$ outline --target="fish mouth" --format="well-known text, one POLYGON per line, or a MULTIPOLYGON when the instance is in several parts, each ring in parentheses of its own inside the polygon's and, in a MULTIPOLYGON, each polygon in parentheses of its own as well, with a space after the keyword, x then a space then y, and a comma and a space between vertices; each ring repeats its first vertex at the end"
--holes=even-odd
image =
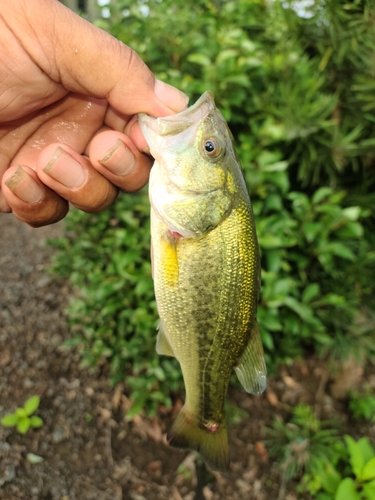
POLYGON ((182 188, 168 177, 168 179, 166 183, 166 188, 169 194, 177 194, 182 197, 187 196, 195 195, 196 196, 202 196, 216 191, 220 191, 220 188, 215 188, 204 190, 197 190, 182 188))
POLYGON ((191 106, 177 114, 159 118, 154 118, 144 113, 140 113, 138 116, 141 129, 147 141, 152 140, 152 135, 155 134, 161 137, 176 135, 205 118, 210 112, 215 109, 214 96, 212 92, 207 91, 191 106))

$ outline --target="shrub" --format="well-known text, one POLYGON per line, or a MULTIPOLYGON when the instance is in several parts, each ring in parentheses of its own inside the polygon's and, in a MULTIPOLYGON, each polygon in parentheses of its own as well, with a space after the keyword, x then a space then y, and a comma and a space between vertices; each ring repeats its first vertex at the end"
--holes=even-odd
MULTIPOLYGON (((259 322, 269 368, 313 352, 341 359, 354 354, 363 362, 374 355, 373 284, 375 257, 372 210, 375 204, 373 167, 375 155, 374 125, 375 121, 374 7, 371 2, 331 0, 315 2, 309 18, 299 17, 287 2, 256 0, 178 2, 174 0, 139 2, 119 0, 110 4, 111 18, 97 22, 138 52, 158 77, 184 90, 194 99, 210 88, 215 94, 217 104, 230 124, 253 202, 261 252, 263 284, 259 314, 259 322)), ((145 194, 133 196, 124 195, 109 209, 96 216, 73 212, 67 219, 68 238, 59 241, 55 270, 69 277, 78 292, 68 308, 74 343, 82 344, 84 363, 94 366, 107 358, 114 383, 126 377, 137 410, 145 404, 153 412, 159 402, 168 403, 170 392, 180 387, 181 377, 175 360, 156 356, 154 349, 157 320, 149 262, 149 206, 145 194)))

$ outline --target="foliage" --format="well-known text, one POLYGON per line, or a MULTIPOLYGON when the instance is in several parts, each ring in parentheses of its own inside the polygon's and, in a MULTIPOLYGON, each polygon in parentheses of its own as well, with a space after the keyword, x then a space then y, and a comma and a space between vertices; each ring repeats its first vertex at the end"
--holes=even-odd
POLYGON ((36 395, 31 397, 25 402, 24 406, 16 409, 14 413, 5 415, 0 421, 3 426, 8 427, 16 427, 18 432, 21 434, 25 434, 30 428, 40 428, 43 424, 43 420, 39 417, 32 414, 39 408, 40 398, 36 395))
POLYGON ((294 410, 290 421, 286 423, 276 419, 272 428, 267 430, 269 451, 270 455, 278 458, 281 469, 282 479, 282 487, 292 478, 300 480, 297 490, 301 493, 309 493, 317 500, 373 500, 375 496, 375 450, 371 445, 367 437, 363 437, 356 442, 352 437, 346 435, 343 442, 338 436, 338 432, 332 428, 332 422, 318 420, 309 406, 299 405, 294 410))
POLYGON ((335 467, 329 462, 321 462, 311 475, 305 475, 304 482, 305 489, 313 495, 316 500, 373 500, 375 497, 375 449, 369 442, 368 437, 363 437, 356 442, 351 436, 346 435, 344 453, 335 467))
POLYGON ((337 437, 337 431, 331 428, 332 422, 322 422, 317 419, 310 407, 300 404, 293 411, 293 415, 288 423, 276 419, 272 428, 267 429, 268 438, 265 444, 268 444, 270 456, 277 457, 280 461, 282 476, 284 482, 288 481, 293 478, 299 476, 304 472, 308 473, 312 471, 322 463, 329 463, 334 460, 340 452, 341 444, 337 437))
POLYGON ((375 397, 372 392, 370 388, 364 393, 360 393, 353 391, 350 394, 349 407, 355 419, 363 418, 371 422, 375 422, 375 397))
MULTIPOLYGON (((118 0, 110 4, 111 18, 99 20, 98 24, 135 49, 158 77, 182 89, 194 100, 204 91, 210 89, 215 93, 217 104, 230 124, 253 203, 262 257, 263 285, 258 317, 269 370, 278 364, 312 352, 340 359, 353 354, 363 363, 375 355, 373 276, 375 272, 375 236, 372 229, 375 203, 375 99, 375 29, 373 4, 364 0, 317 0, 310 8, 311 17, 299 17, 293 9, 294 2, 255 0, 197 0, 193 3, 170 0, 118 0)), ((152 413, 159 403, 169 404, 170 393, 181 387, 181 376, 176 360, 156 356, 154 349, 157 320, 149 261, 149 206, 145 195, 121 196, 113 207, 96 216, 72 212, 67 223, 68 237, 56 243, 60 249, 55 268, 70 279, 78 293, 72 299, 68 313, 73 335, 72 344, 81 344, 86 365, 97 366, 103 358, 108 360, 113 382, 126 378, 136 411, 145 406, 152 413)))

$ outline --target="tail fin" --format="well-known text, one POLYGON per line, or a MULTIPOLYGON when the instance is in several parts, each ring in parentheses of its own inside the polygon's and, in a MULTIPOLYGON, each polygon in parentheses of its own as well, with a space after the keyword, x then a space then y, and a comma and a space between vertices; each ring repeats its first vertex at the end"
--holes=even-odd
POLYGON ((199 420, 197 416, 189 412, 184 405, 178 415, 167 437, 169 444, 174 447, 192 449, 198 451, 207 465, 212 469, 224 472, 228 470, 229 466, 229 452, 227 428, 224 421, 214 430, 205 429, 199 426, 199 420))

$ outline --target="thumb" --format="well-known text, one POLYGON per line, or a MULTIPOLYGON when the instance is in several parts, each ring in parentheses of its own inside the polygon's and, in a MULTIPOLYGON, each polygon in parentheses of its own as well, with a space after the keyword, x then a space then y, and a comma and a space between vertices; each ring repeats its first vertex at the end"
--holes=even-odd
POLYGON ((174 87, 155 79, 153 74, 141 59, 132 49, 102 30, 92 25, 55 0, 38 0, 31 2, 23 2, 30 23, 32 18, 33 32, 38 34, 40 44, 44 43, 39 66, 56 81, 56 76, 66 90, 105 99, 116 110, 125 115, 132 115, 142 112, 155 116, 166 116, 180 111, 186 107, 188 100, 187 96, 174 87), (35 3, 40 3, 37 9, 35 3), (42 12, 42 17, 37 13, 42 12))

